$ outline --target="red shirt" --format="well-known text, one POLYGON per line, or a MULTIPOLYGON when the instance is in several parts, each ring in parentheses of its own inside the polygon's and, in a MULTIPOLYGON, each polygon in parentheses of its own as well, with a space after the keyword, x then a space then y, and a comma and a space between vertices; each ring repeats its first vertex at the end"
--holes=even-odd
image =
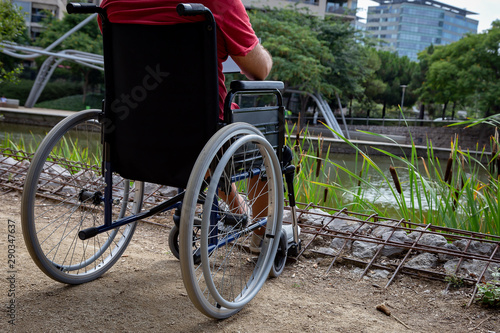
MULTIPOLYGON (((223 119, 223 105, 227 92, 224 82, 224 75, 222 71, 222 63, 230 56, 245 56, 258 44, 258 40, 252 27, 249 18, 243 5, 240 0, 218 0, 206 1, 200 0, 196 3, 201 3, 211 10, 215 18, 217 26, 217 46, 218 64, 220 119, 223 119)), ((197 16, 179 16, 176 11, 176 5, 182 1, 160 0, 102 0, 101 7, 106 9, 109 21, 113 23, 121 23, 155 25, 164 25, 191 22, 203 20, 203 17, 197 16)))

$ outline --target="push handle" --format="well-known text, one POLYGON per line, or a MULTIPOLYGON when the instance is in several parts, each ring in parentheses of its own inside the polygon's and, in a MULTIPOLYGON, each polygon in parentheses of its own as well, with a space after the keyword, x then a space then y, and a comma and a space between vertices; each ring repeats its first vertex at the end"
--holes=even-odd
POLYGON ((177 12, 180 16, 189 16, 202 15, 210 11, 209 10, 209 9, 202 4, 196 3, 180 3, 182 4, 178 4, 176 8, 177 12))
POLYGON ((68 3, 66 7, 68 14, 80 13, 83 14, 101 13, 102 9, 94 4, 90 3, 68 3))

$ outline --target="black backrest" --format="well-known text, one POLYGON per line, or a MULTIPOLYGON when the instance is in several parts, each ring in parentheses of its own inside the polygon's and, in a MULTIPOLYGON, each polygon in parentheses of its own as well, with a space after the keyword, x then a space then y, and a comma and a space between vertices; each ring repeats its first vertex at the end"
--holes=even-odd
POLYGON ((104 130, 105 146, 105 162, 111 162, 111 169, 126 178, 185 188, 194 163, 204 145, 217 129, 219 111, 215 27, 208 21, 194 23, 170 25, 117 24, 106 22, 103 26, 106 87, 104 130))

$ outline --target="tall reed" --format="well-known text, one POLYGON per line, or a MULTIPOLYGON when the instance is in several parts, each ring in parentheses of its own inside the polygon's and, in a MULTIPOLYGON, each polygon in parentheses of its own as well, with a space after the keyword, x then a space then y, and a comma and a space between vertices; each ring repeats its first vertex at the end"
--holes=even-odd
MULTIPOLYGON (((398 155, 380 148, 373 148, 390 160, 392 165, 388 170, 383 170, 362 150, 340 134, 330 129, 355 151, 356 167, 349 169, 340 161, 330 160, 330 149, 321 157, 314 151, 312 139, 305 139, 307 132, 303 131, 293 145, 298 170, 295 184, 298 200, 320 204, 339 209, 345 207, 355 212, 374 213, 394 218, 403 218, 410 221, 499 235, 500 231, 499 181, 500 159, 499 144, 498 135, 491 138, 492 154, 488 153, 485 148, 477 147, 476 152, 465 151, 460 148, 458 136, 450 141, 451 152, 449 158, 444 165, 435 155, 432 142, 428 140, 425 156, 419 156, 416 145, 410 135, 411 148, 408 154, 402 149, 398 155), (366 193, 376 190, 381 198, 387 191, 392 197, 393 207, 380 208, 372 197, 368 202, 366 193), (376 174, 383 184, 376 184, 370 179, 376 174), (324 191, 328 191, 329 199, 325 202, 324 191), (320 174, 313 172, 320 163, 320 174), (484 164, 485 159, 490 162, 484 164)), ((387 136, 369 132, 363 133, 390 140, 387 136)), ((291 133, 287 134, 287 143, 291 144, 291 133)), ((322 144, 321 138, 317 138, 318 147, 322 144)))

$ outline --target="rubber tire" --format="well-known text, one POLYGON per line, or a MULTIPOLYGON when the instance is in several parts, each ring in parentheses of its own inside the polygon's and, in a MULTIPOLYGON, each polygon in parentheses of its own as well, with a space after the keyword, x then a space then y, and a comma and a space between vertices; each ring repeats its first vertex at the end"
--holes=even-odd
MULTIPOLYGON (((136 223, 132 223, 83 241, 78 238, 78 231, 93 226, 103 225, 104 221, 104 212, 103 205, 97 203, 98 191, 104 193, 104 183, 101 164, 102 156, 101 129, 99 118, 102 114, 100 110, 86 110, 67 117, 52 129, 41 143, 34 156, 26 176, 22 200, 22 209, 21 220, 24 239, 28 250, 36 265, 48 276, 57 281, 69 284, 79 284, 91 281, 101 276, 121 257, 135 232, 136 223), (73 162, 66 152, 70 151, 78 154, 78 162, 73 162), (95 195, 91 198, 79 195, 82 189, 95 195)), ((132 186, 130 181, 126 180, 115 174, 113 178, 113 196, 122 199, 113 205, 113 219, 140 212, 142 204, 143 183, 135 182, 132 186), (133 198, 133 202, 129 202, 129 198, 133 198)))
POLYGON ((279 244, 278 247, 269 276, 272 278, 275 278, 281 275, 285 267, 287 259, 287 252, 288 244, 286 232, 283 229, 280 234, 279 244))
MULTIPOLYGON (((214 200, 205 199, 201 212, 202 226, 200 244, 202 263, 201 267, 193 263, 192 248, 189 244, 191 240, 192 223, 199 196, 199 188, 206 188, 206 198, 214 198, 214 194, 219 183, 217 175, 212 175, 209 185, 205 187, 207 170, 226 172, 225 164, 219 167, 218 161, 232 157, 231 149, 235 149, 240 145, 246 145, 243 141, 256 142, 258 147, 257 154, 264 154, 266 162, 262 165, 266 168, 268 194, 268 221, 266 227, 266 234, 274 236, 281 228, 283 209, 283 186, 281 170, 277 157, 272 147, 255 127, 245 123, 234 123, 219 130, 209 141, 199 156, 191 173, 182 207, 180 230, 180 256, 183 279, 188 295, 195 306, 203 313, 211 318, 224 319, 236 313, 255 296, 262 286, 269 274, 278 244, 277 238, 265 237, 260 254, 254 259, 247 246, 251 233, 243 235, 236 241, 228 244, 226 252, 217 250, 209 253, 208 248, 208 240, 210 233, 210 217, 214 200), (227 273, 228 285, 220 285, 218 259, 222 262, 234 260, 237 265, 236 271, 244 265, 254 265, 254 267, 243 280, 233 284, 227 273), (234 292, 230 295, 226 294, 227 289, 234 292), (246 286, 240 291, 241 284, 246 286), (239 263, 236 258, 242 258, 239 263)), ((235 226, 221 226, 228 233, 238 228, 235 226)), ((222 222, 225 211, 220 211, 216 214, 222 217, 218 224, 222 222)), ((250 226, 255 221, 249 221, 250 226)), ((248 206, 253 205, 247 201, 248 206)))
MULTIPOLYGON (((180 259, 179 252, 179 228, 175 225, 174 225, 169 234, 169 239, 168 239, 170 251, 177 259, 180 259)), ((197 238, 199 233, 199 227, 194 227, 193 232, 193 249, 194 263, 198 265, 201 261, 200 255, 197 252, 195 247, 197 238)))

